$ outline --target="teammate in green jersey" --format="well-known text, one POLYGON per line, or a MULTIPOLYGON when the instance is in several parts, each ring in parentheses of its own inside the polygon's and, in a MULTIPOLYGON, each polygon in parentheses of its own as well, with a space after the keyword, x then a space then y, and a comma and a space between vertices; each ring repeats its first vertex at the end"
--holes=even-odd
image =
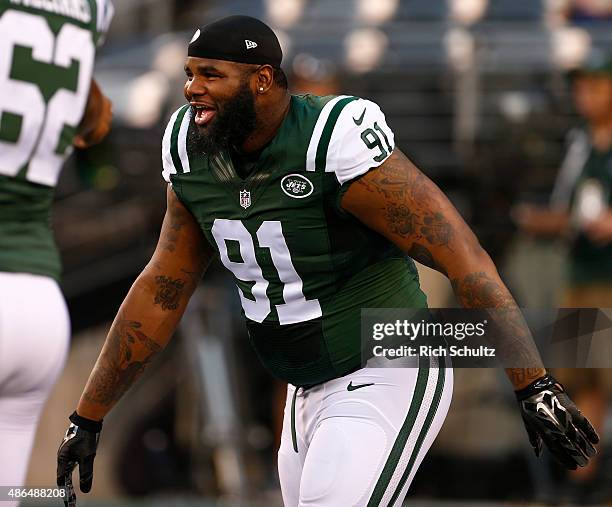
POLYGON ((2 289, 0 296, 0 486, 21 486, 25 478, 28 461, 40 412, 63 366, 69 342, 69 323, 67 309, 58 285, 60 265, 50 226, 50 205, 61 168, 73 145, 85 147, 100 141, 109 130, 111 115, 110 102, 101 93, 92 76, 96 48, 104 37, 113 12, 111 0, 82 0, 67 2, 16 0, 0 0, 0 285, 2 289))
POLYGON ((458 300, 467 308, 504 308, 498 324, 512 330, 512 336, 501 345, 519 355, 529 367, 508 369, 535 452, 540 453, 542 440, 568 468, 585 465, 592 454, 598 436, 551 376, 547 375, 518 309, 487 254, 445 196, 394 146, 394 136, 377 104, 355 97, 290 96, 281 66, 282 52, 274 34, 262 21, 233 15, 195 32, 185 65, 187 104, 173 113, 162 141, 163 176, 168 181, 167 208, 157 249, 123 303, 80 400, 58 454, 58 484, 64 483, 78 461, 82 481, 89 489, 97 441, 104 416, 169 340, 194 290, 215 254, 235 279, 251 341, 262 361, 273 374, 290 383, 278 463, 284 502, 288 506, 400 505, 419 465, 440 428, 450 404, 453 370, 433 359, 414 368, 375 369, 361 365, 360 308, 426 307, 412 258, 445 273, 452 280, 458 300))

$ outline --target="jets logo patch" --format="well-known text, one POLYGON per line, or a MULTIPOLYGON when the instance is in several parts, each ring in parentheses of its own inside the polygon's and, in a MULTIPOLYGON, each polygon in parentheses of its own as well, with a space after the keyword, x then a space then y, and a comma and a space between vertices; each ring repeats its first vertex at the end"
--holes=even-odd
POLYGON ((284 193, 290 197, 299 199, 307 197, 311 195, 314 189, 313 184, 305 176, 298 174, 291 174, 284 177, 281 181, 281 188, 284 193))

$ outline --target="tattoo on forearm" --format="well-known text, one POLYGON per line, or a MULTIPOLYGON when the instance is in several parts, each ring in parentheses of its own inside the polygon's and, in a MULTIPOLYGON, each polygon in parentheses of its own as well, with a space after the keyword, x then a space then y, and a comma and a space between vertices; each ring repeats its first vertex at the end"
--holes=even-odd
POLYGON ((161 346, 138 329, 143 325, 137 321, 125 320, 118 318, 109 335, 105 349, 94 370, 93 382, 89 384, 84 394, 85 399, 89 402, 107 406, 117 401, 142 373, 155 354, 161 350, 161 346))
POLYGON ((512 383, 516 388, 520 388, 525 387, 544 375, 546 371, 542 368, 510 368, 506 370, 506 371, 512 383))
POLYGON ((148 350, 154 353, 161 351, 161 346, 156 342, 147 336, 143 333, 137 330, 134 330, 134 334, 138 339, 141 344, 148 350))
POLYGON ((514 386, 522 386, 528 379, 534 380, 542 375, 543 369, 541 358, 533 340, 529 329, 520 311, 511 295, 503 284, 484 272, 473 272, 460 279, 451 280, 456 295, 461 305, 467 308, 477 308, 492 310, 487 312, 493 331, 486 334, 489 340, 496 347, 498 358, 505 367, 514 386))
POLYGON ((161 275, 155 278, 156 284, 158 288, 154 298, 154 304, 161 306, 162 310, 177 310, 182 294, 186 282, 182 279, 174 279, 161 275))
POLYGON ((462 280, 452 279, 451 283, 454 289, 456 295, 463 306, 469 308, 497 308, 511 306, 515 306, 514 300, 506 289, 484 272, 475 272, 467 275, 462 280))

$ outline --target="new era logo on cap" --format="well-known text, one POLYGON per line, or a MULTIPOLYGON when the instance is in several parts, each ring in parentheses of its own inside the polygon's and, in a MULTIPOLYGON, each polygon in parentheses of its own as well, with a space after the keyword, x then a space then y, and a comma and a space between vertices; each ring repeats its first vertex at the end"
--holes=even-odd
POLYGON ((245 40, 246 48, 248 49, 252 49, 258 47, 258 45, 257 43, 250 40, 245 40))

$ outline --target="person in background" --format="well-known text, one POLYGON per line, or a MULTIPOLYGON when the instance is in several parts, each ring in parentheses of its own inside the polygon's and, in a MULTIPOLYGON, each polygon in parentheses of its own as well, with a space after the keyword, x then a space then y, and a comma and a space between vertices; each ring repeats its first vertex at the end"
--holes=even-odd
MULTIPOLYGON (((569 267, 564 289, 559 298, 559 306, 569 308, 612 308, 612 56, 593 51, 583 66, 570 74, 574 106, 585 123, 569 132, 566 154, 555 182, 548 206, 521 204, 512 213, 520 231, 535 237, 564 238, 569 242, 569 267)), ((605 423, 606 393, 611 385, 610 370, 590 369, 560 369, 555 372, 560 381, 576 394, 577 403, 601 433, 605 423)), ((582 489, 597 477, 597 459, 587 467, 573 474, 578 489, 582 489)))
MULTIPOLYGON (((62 370, 68 349, 70 328, 68 312, 58 284, 61 267, 50 224, 50 208, 61 169, 73 146, 85 148, 101 141, 109 131, 112 117, 111 105, 92 78, 95 53, 104 38, 113 14, 111 0, 95 0, 77 3, 0 1, 0 119, 0 300, 0 486, 20 487, 24 484, 30 455, 41 411, 62 370)), ((1 505, 12 507, 19 503, 12 501, 1 505)))
POLYGON ((604 56, 596 53, 579 69, 572 73, 573 100, 577 111, 586 123, 569 133, 567 152, 554 186, 548 206, 520 205, 514 210, 513 216, 520 229, 529 235, 543 237, 564 237, 571 242, 570 259, 567 287, 561 298, 562 307, 612 307, 612 93, 612 55, 604 56))
POLYGON ((547 2, 553 18, 565 24, 566 22, 577 24, 600 22, 608 22, 612 20, 612 1, 608 0, 557 0, 553 2, 547 2))

